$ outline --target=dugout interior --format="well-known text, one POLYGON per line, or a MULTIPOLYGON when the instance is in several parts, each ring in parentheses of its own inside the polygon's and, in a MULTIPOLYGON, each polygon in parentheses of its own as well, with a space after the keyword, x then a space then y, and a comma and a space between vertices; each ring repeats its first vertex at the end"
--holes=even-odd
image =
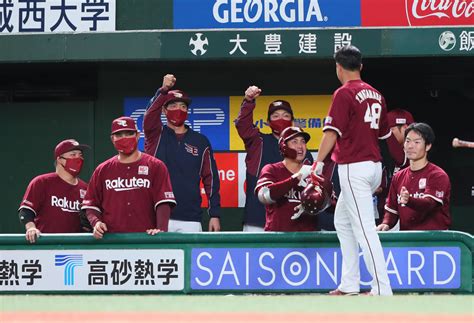
MULTIPOLYGON (((110 121, 123 113, 123 103, 125 97, 151 97, 162 82, 162 76, 170 72, 178 78, 177 88, 185 90, 191 96, 242 96, 247 86, 255 84, 262 88, 265 95, 331 94, 340 85, 336 77, 333 59, 274 59, 270 60, 145 61, 85 62, 34 62, 0 63, 0 109, 4 126, 2 141, 6 147, 0 165, 2 182, 4 187, 0 202, 4 207, 4 214, 0 223, 0 233, 18 233, 24 231, 18 220, 17 209, 29 181, 36 175, 53 171, 53 148, 61 139, 75 138, 92 146, 92 150, 87 152, 82 178, 87 181, 97 165, 115 153, 109 139, 110 121)), ((452 229, 474 234, 474 149, 452 149, 451 142, 454 137, 474 141, 474 133, 471 119, 467 116, 474 103, 474 60, 470 57, 396 57, 365 58, 362 78, 383 93, 389 109, 401 107, 412 112, 416 121, 428 122, 437 134, 430 160, 445 169, 451 178, 452 190, 451 197, 452 229)), ((222 229, 228 231, 241 230, 242 209, 225 208, 222 213, 222 229)))

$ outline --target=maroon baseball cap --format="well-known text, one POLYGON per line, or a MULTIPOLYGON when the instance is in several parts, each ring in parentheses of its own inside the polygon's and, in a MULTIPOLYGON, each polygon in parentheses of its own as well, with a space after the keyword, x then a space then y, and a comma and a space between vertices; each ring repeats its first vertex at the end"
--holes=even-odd
POLYGON ((168 92, 165 96, 165 100, 163 104, 163 106, 165 106, 171 103, 176 102, 183 102, 188 106, 190 105, 191 101, 191 100, 188 95, 184 92, 180 90, 173 90, 168 92))
POLYGON ((392 127, 400 125, 409 125, 414 122, 414 119, 412 115, 409 111, 402 109, 397 108, 392 110, 387 113, 387 117, 389 125, 389 127, 392 127))
POLYGON ((123 116, 113 120, 111 127, 111 134, 113 134, 122 131, 133 131, 138 132, 134 118, 123 116))
POLYGON ((55 159, 62 155, 63 154, 74 150, 78 150, 82 151, 87 148, 89 150, 90 146, 83 144, 79 144, 78 140, 72 139, 62 140, 59 144, 56 145, 54 153, 55 159))
POLYGON ((290 103, 284 100, 277 100, 270 103, 268 110, 267 120, 270 120, 270 116, 276 111, 279 110, 283 110, 291 114, 293 120, 293 112, 290 103))

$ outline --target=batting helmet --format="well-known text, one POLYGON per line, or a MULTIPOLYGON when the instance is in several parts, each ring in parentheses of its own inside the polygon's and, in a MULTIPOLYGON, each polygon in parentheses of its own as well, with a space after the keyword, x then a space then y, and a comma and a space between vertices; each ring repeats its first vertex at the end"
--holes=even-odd
POLYGON ((305 188, 301 194, 301 204, 303 208, 305 213, 312 215, 316 215, 322 212, 327 209, 331 205, 332 201, 332 196, 333 188, 331 180, 326 179, 321 176, 316 176, 318 177, 313 178, 310 184, 305 188))
POLYGON ((167 107, 166 106, 169 104, 175 102, 183 102, 188 106, 190 105, 191 101, 191 100, 188 95, 184 92, 180 90, 173 90, 168 92, 165 96, 163 106, 167 107))
POLYGON ((310 135, 302 130, 300 127, 295 127, 291 126, 293 127, 288 127, 282 131, 282 132, 279 139, 279 147, 280 151, 283 156, 288 158, 295 159, 297 155, 297 154, 296 150, 289 148, 287 144, 287 141, 294 138, 298 136, 302 136, 305 140, 307 143, 310 139, 310 135))

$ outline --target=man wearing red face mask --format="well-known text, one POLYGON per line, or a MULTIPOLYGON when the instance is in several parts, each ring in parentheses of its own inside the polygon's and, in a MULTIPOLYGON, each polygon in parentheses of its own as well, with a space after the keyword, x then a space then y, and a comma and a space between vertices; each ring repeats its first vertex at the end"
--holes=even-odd
POLYGON ((35 242, 41 233, 74 233, 81 232, 81 226, 79 214, 81 204, 87 189, 87 184, 78 177, 83 165, 83 150, 89 146, 79 144, 75 139, 69 139, 61 142, 57 145, 54 152, 55 162, 55 172, 41 175, 34 178, 29 184, 19 208, 18 212, 21 223, 25 225, 26 231, 26 239, 31 243, 35 242))
POLYGON ((151 100, 144 117, 143 127, 145 134, 145 151, 149 154, 157 157, 167 165, 169 171, 173 189, 176 197, 177 205, 171 214, 169 232, 202 232, 202 217, 200 183, 201 179, 209 202, 208 212, 210 217, 208 231, 220 231, 220 185, 218 173, 211 145, 207 137, 193 130, 186 123, 188 112, 188 107, 191 101, 185 93, 179 90, 170 90, 175 86, 176 79, 172 74, 164 75, 162 86, 151 100), (163 125, 161 118, 162 113, 166 116, 167 124, 163 125))
POLYGON ((101 239, 106 232, 116 233, 137 232, 146 232, 151 235, 164 231, 168 231, 168 222, 171 209, 176 204, 170 182, 167 168, 163 162, 147 154, 140 152, 137 147, 140 134, 133 119, 129 117, 119 117, 112 122, 111 140, 118 154, 98 166, 92 175, 86 195, 84 199, 82 209, 86 211, 87 218, 94 229, 93 234, 96 239, 101 239))
MULTIPOLYGON (((273 133, 267 134, 261 133, 259 128, 254 123, 253 116, 253 112, 256 106, 256 98, 260 95, 261 91, 257 86, 251 86, 246 90, 244 99, 238 116, 234 122, 237 130, 245 145, 246 153, 246 165, 247 169, 246 176, 246 200, 244 212, 243 231, 252 232, 264 231, 265 219, 265 207, 258 199, 254 192, 256 184, 262 169, 265 165, 279 162, 283 160, 279 147, 278 142, 281 132, 286 128, 292 126, 294 117, 292 109, 289 102, 282 100, 273 101, 269 106, 267 116, 267 121, 273 133)), ((310 152, 307 150, 303 164, 310 164, 314 162, 310 152)))

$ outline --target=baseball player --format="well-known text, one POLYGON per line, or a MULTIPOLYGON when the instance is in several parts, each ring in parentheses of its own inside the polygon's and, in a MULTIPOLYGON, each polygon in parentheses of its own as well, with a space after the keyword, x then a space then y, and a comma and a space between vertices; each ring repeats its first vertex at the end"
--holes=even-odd
POLYGON ((172 185, 178 204, 172 211, 169 226, 169 232, 202 232, 201 224, 202 218, 200 183, 201 179, 209 202, 208 212, 210 217, 208 231, 220 231, 220 196, 219 192, 220 186, 219 177, 210 142, 204 135, 194 131, 185 123, 188 113, 188 107, 191 101, 185 93, 179 90, 171 91, 176 82, 176 78, 170 74, 166 74, 163 79, 163 83, 151 100, 144 117, 145 149, 147 153, 160 159, 167 165, 170 175, 172 185), (166 116, 167 124, 163 125, 161 119, 162 112, 166 116))
POLYGON ((388 138, 391 134, 387 121, 385 100, 381 94, 373 87, 361 80, 362 58, 361 52, 355 46, 345 46, 335 52, 336 72, 337 76, 342 85, 334 92, 331 106, 323 128, 323 135, 319 149, 317 160, 313 165, 313 172, 320 175, 324 166, 323 161, 333 148, 332 158, 338 165, 338 172, 341 190, 336 206, 334 219, 336 231, 340 242, 342 255, 342 273, 341 282, 337 289, 330 292, 330 295, 351 295, 358 294, 360 290, 359 245, 362 250, 366 266, 372 276, 370 295, 392 295, 382 248, 374 222, 374 206, 372 196, 381 183, 382 170, 379 140, 388 138))
POLYGON ((86 212, 87 217, 94 229, 93 234, 96 239, 101 239, 106 232, 116 233, 133 232, 146 232, 151 235, 164 231, 168 231, 168 221, 171 210, 176 204, 169 178, 168 170, 163 162, 149 155, 140 152, 137 147, 140 134, 133 119, 129 117, 119 117, 112 122, 111 133, 111 140, 118 154, 99 165, 93 173, 82 207, 86 212))
MULTIPOLYGON (((256 99, 261 93, 261 89, 256 86, 250 86, 245 92, 245 96, 238 115, 234 122, 239 135, 242 139, 245 145, 246 153, 246 199, 244 213, 244 220, 243 231, 250 232, 255 232, 264 231, 265 219, 265 207, 258 199, 254 192, 257 180, 261 173, 262 168, 266 165, 279 162, 283 160, 278 144, 278 140, 282 131, 287 127, 292 126, 294 117, 292 108, 289 102, 282 100, 273 101, 268 107, 267 120, 268 124, 272 130, 272 134, 264 134, 260 132, 259 128, 254 125, 253 112, 256 106, 256 99)), ((311 153, 307 150, 305 158, 306 163, 313 164, 313 159, 311 153)))
POLYGON ((55 148, 54 152, 55 162, 55 172, 41 175, 34 178, 29 184, 19 208, 18 212, 21 223, 25 225, 26 233, 26 240, 34 244, 41 233, 74 233, 81 232, 81 226, 79 214, 81 204, 87 189, 87 184, 78 177, 83 165, 83 150, 90 146, 79 144, 75 139, 69 139, 60 142, 55 148))
POLYGON ((311 172, 311 165, 304 165, 307 151, 306 145, 311 136, 298 127, 289 127, 282 131, 279 141, 280 151, 284 158, 282 161, 264 166, 256 185, 255 192, 259 200, 266 207, 266 216, 265 231, 315 231, 317 226, 317 217, 304 213, 299 212, 293 218, 301 203, 301 193, 307 184, 306 180, 311 172))
POLYGON ((410 164, 407 168, 401 170, 393 177, 386 205, 383 223, 378 226, 376 230, 387 231, 400 219, 400 230, 447 230, 452 222, 449 210, 450 193, 451 187, 448 175, 440 167, 428 161, 428 154, 431 149, 435 139, 434 133, 431 127, 424 123, 412 123, 405 131, 404 149, 410 164))

